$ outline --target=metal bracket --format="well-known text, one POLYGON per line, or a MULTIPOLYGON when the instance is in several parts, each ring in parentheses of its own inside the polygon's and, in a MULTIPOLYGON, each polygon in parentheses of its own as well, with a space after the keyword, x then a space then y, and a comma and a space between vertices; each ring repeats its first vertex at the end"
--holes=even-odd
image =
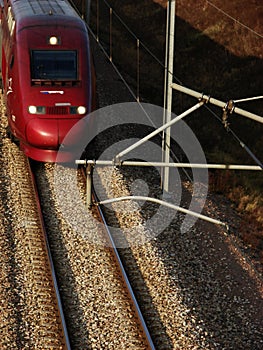
POLYGON ((122 166, 123 160, 121 160, 119 156, 116 156, 112 161, 113 165, 116 167, 121 167, 122 166))
POLYGON ((223 108, 222 122, 225 128, 228 130, 230 123, 228 121, 229 115, 233 113, 235 108, 235 104, 234 100, 229 100, 225 105, 223 108))
POLYGON ((86 173, 86 204, 89 210, 92 206, 93 205, 92 200, 92 195, 93 179, 93 175, 94 165, 92 164, 88 164, 86 159, 85 169, 86 173))
POLYGON ((202 93, 200 97, 198 98, 199 102, 202 102, 206 104, 210 102, 210 95, 208 95, 208 96, 203 93, 202 93))

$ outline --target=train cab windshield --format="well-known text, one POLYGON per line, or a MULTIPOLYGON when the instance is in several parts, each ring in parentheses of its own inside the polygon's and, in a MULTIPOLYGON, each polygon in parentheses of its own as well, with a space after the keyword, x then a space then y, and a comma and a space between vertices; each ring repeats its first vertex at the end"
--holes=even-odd
POLYGON ((38 80, 65 81, 73 81, 77 80, 78 76, 77 67, 77 51, 71 50, 72 51, 46 50, 31 50, 31 77, 32 81, 38 80))

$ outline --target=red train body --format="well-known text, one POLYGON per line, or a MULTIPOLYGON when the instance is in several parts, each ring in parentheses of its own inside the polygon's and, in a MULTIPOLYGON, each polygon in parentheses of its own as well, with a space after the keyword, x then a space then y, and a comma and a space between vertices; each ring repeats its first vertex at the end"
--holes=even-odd
MULTIPOLYGON (((2 7, 1 19, 2 29, 2 79, 9 126, 11 133, 20 142, 20 147, 27 156, 38 161, 51 162, 56 161, 57 153, 60 147, 60 161, 67 161, 71 159, 70 145, 64 145, 66 150, 61 153, 61 146, 66 135, 79 120, 87 116, 95 107, 95 78, 86 25, 66 0, 0 0, 2 7)), ((77 142, 82 135, 83 129, 79 127, 70 139, 70 143, 77 142)))

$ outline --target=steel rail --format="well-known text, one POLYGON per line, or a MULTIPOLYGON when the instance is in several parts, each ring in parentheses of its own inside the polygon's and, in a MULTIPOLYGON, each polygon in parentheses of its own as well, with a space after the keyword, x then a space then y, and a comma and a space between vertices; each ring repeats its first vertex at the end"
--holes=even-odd
MULTIPOLYGON (((143 316, 131 285, 122 261, 116 246, 109 227, 108 227, 106 219, 99 203, 95 207, 98 211, 99 216, 104 226, 107 236, 108 241, 118 268, 119 272, 121 276, 127 291, 130 299, 137 319, 141 329, 144 335, 144 339, 146 340, 147 344, 147 349, 155 350, 155 347, 143 316)), ((92 194, 93 200, 98 203, 98 198, 93 188, 92 194)), ((82 168, 83 181, 86 181, 85 170, 82 168)))
POLYGON ((52 280, 54 291, 56 298, 57 308, 62 329, 65 348, 64 346, 63 350, 71 350, 71 346, 64 314, 59 290, 58 285, 56 274, 51 252, 48 241, 47 233, 45 227, 44 221, 41 208, 40 200, 37 186, 32 164, 28 159, 28 167, 31 179, 32 179, 32 183, 35 193, 35 197, 38 211, 38 215, 40 220, 41 225, 42 237, 44 241, 44 245, 46 249, 52 280))

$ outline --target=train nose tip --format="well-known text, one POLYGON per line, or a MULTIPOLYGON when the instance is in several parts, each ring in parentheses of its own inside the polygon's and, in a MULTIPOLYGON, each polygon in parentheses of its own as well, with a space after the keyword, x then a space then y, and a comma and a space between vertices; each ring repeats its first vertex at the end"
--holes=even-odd
POLYGON ((26 134, 27 142, 32 145, 36 147, 42 148, 45 147, 51 149, 58 149, 59 145, 59 141, 58 128, 57 121, 51 121, 51 119, 48 123, 44 120, 35 119, 29 121, 26 128, 26 134))

